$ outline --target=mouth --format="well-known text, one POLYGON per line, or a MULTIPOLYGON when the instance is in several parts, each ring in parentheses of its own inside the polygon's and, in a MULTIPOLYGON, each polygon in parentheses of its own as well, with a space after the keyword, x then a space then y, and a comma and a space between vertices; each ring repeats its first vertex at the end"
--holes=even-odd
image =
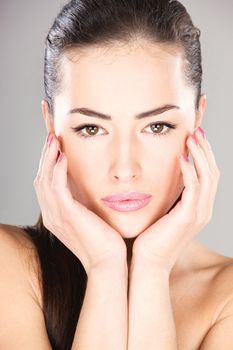
POLYGON ((104 197, 102 200, 110 202, 122 201, 129 200, 142 200, 146 199, 150 197, 153 197, 149 194, 138 192, 121 192, 123 193, 118 193, 104 197))
POLYGON ((111 201, 103 199, 103 201, 107 206, 116 211, 123 212, 129 212, 138 210, 145 207, 150 201, 152 196, 151 195, 140 199, 112 200, 111 201))

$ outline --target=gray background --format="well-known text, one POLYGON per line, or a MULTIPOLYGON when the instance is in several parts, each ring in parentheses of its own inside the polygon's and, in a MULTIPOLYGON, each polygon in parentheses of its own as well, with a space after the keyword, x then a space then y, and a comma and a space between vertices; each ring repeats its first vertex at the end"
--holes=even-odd
MULTIPOLYGON (((40 103, 44 96, 43 83, 43 68, 44 42, 47 32, 61 7, 67 1, 55 0, 51 1, 7 0, 0 0, 0 37, 1 47, 0 60, 0 100, 1 104, 0 127, 0 222, 16 225, 34 224, 39 214, 39 207, 33 185, 46 135, 46 129, 43 121, 40 103)), ((180 1, 185 5, 193 20, 194 24, 201 29, 201 38, 204 74, 202 91, 207 94, 207 108, 202 125, 213 148, 221 174, 212 220, 199 235, 198 239, 212 249, 228 256, 233 256, 233 231, 231 226, 233 188, 232 184, 233 178, 232 156, 233 144, 233 120, 231 104, 233 100, 232 84, 233 74, 233 0, 184 0, 180 1)))

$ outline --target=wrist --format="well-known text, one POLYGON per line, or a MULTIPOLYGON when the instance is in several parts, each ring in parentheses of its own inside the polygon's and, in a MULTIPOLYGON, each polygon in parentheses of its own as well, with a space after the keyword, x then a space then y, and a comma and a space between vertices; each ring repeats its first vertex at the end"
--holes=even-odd
POLYGON ((133 253, 131 262, 130 271, 130 275, 135 269, 137 270, 141 270, 142 274, 146 273, 146 272, 158 275, 168 277, 169 279, 170 271, 164 264, 158 263, 157 263, 148 257, 137 253, 133 253))
POLYGON ((122 273, 127 274, 128 272, 127 262, 127 258, 123 256, 115 256, 108 258, 101 261, 90 267, 90 272, 97 271, 105 273, 109 273, 113 274, 118 273, 122 273))

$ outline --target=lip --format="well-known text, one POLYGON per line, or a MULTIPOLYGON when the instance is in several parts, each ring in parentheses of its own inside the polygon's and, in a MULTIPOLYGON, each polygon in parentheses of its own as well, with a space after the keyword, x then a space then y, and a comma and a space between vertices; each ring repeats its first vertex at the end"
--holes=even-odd
POLYGON ((105 204, 112 209, 117 211, 124 212, 135 211, 140 209, 146 206, 150 201, 152 196, 146 198, 137 200, 129 200, 111 201, 104 201, 105 204))
POLYGON ((123 193, 118 193, 104 197, 101 199, 108 202, 112 202, 130 200, 144 200, 148 198, 153 197, 149 194, 136 192, 127 192, 123 193))

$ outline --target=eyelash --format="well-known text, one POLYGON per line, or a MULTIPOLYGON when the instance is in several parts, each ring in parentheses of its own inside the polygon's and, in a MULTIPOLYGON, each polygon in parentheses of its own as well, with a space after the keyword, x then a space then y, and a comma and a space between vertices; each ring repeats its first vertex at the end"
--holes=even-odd
MULTIPOLYGON (((81 131, 84 129, 91 126, 94 127, 98 127, 96 128, 102 129, 101 127, 95 124, 84 124, 78 127, 73 127, 72 129, 81 137, 88 139, 92 139, 97 136, 99 136, 98 134, 94 135, 86 135, 81 131)), ((166 132, 157 134, 152 132, 151 135, 154 137, 158 137, 163 136, 169 133, 170 131, 170 129, 176 129, 177 126, 174 124, 163 122, 155 122, 157 123, 153 123, 149 124, 146 128, 154 125, 164 126, 168 127, 168 130, 166 132)))

